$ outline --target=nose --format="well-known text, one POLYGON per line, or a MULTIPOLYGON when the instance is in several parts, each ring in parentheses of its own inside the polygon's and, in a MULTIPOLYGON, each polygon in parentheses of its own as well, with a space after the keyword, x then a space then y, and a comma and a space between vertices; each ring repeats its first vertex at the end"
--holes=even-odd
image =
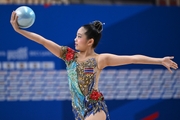
POLYGON ((76 38, 74 40, 76 43, 76 38))

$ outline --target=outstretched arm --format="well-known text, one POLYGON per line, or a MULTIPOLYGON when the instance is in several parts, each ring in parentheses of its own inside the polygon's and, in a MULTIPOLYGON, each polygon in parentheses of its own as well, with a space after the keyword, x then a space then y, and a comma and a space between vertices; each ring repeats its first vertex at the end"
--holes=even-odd
POLYGON ((52 41, 45 38, 40 35, 39 35, 35 33, 24 30, 19 28, 17 24, 17 20, 18 16, 16 14, 14 10, 11 15, 11 19, 10 22, 12 25, 12 26, 16 32, 33 41, 38 43, 42 45, 46 48, 52 53, 56 56, 59 57, 60 57, 61 51, 61 46, 60 46, 52 41))
POLYGON ((169 57, 159 58, 155 58, 142 55, 138 55, 126 56, 121 56, 110 54, 101 54, 100 56, 99 54, 98 62, 98 66, 101 70, 102 69, 108 66, 116 66, 130 64, 151 64, 162 65, 166 67, 170 72, 172 72, 171 68, 176 69, 178 68, 178 66, 174 61, 170 60, 174 58, 175 57, 169 57))

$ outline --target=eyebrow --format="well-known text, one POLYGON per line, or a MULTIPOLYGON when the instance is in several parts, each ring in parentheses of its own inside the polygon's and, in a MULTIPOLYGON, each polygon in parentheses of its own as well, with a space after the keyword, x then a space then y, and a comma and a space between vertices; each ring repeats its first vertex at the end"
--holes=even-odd
POLYGON ((83 35, 81 33, 77 33, 77 35, 83 35))

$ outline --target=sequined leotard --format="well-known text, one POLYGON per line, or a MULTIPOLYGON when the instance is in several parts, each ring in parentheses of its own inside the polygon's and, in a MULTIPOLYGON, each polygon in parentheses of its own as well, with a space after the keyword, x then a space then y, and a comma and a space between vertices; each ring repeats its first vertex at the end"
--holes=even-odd
POLYGON ((68 75, 69 87, 71 93, 72 101, 72 108, 75 116, 75 120, 83 120, 88 116, 92 114, 94 114, 102 110, 106 113, 107 119, 108 120, 109 120, 109 116, 106 104, 105 103, 103 95, 98 91, 94 89, 94 86, 96 82, 96 69, 97 65, 96 60, 95 58, 91 58, 84 62, 80 63, 77 62, 77 52, 70 48, 65 46, 62 46, 61 49, 61 57, 65 62, 67 67, 66 67, 68 75))

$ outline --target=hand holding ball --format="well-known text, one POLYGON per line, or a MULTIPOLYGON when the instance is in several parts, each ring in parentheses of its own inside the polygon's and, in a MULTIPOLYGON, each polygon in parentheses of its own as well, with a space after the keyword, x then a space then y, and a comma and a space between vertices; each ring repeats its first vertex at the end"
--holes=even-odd
POLYGON ((22 7, 18 7, 15 11, 18 17, 17 22, 19 27, 22 28, 28 28, 32 26, 35 20, 35 14, 33 10, 29 7, 25 6, 20 6, 22 7))

